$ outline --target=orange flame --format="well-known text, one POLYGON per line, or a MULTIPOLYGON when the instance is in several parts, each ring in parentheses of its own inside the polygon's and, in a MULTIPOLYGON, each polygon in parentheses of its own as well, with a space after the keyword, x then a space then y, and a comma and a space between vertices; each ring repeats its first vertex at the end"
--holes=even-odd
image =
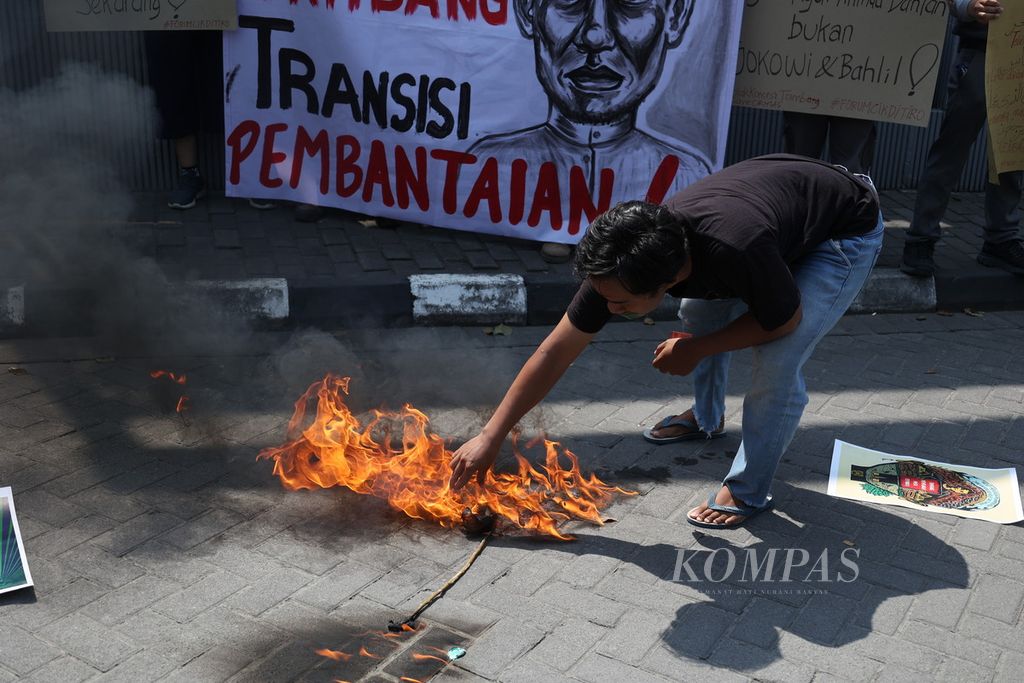
POLYGON ((571 541, 571 537, 558 532, 557 526, 573 517, 602 525, 599 511, 617 494, 635 494, 581 473, 576 455, 556 442, 545 440, 546 464, 537 470, 516 449, 517 473, 488 473, 483 486, 474 479, 459 491, 450 490, 452 452, 447 449, 442 438, 430 432, 428 416, 408 404, 398 411, 375 410, 365 428, 345 404, 350 379, 330 374, 312 384, 296 403, 287 431, 287 444, 262 450, 258 457, 275 461, 273 472, 289 490, 325 488, 342 485, 357 493, 375 495, 413 518, 434 520, 449 528, 461 523, 464 509, 479 510, 485 507, 515 527, 571 541), (393 423, 401 424, 401 446, 392 445, 392 436, 376 437, 393 423), (305 426, 308 404, 316 398, 316 412, 309 426, 305 426), (564 470, 559 461, 563 455, 571 466, 564 470))
POLYGON ((181 375, 177 375, 173 372, 165 370, 158 370, 150 372, 151 378, 157 379, 161 377, 166 376, 174 382, 180 385, 184 385, 187 380, 187 376, 183 374, 181 375))
POLYGON ((338 661, 348 662, 353 656, 344 652, 324 648, 322 649, 315 650, 315 653, 321 656, 329 658, 338 661))
POLYGON ((422 683, 420 680, 408 677, 403 676, 399 678, 399 680, 408 683, 422 683))
MULTIPOLYGON (((168 377, 170 380, 179 385, 185 385, 187 380, 187 376, 183 374, 177 376, 174 372, 166 370, 157 370, 149 373, 151 378, 158 379, 162 377, 168 377)), ((179 399, 176 405, 176 412, 180 414, 189 409, 189 396, 182 395, 179 399)))
POLYGON ((428 661, 432 660, 440 662, 443 664, 448 664, 449 660, 434 655, 430 655, 417 653, 413 653, 412 656, 413 660, 418 661, 428 661))
POLYGON ((359 653, 361 656, 373 659, 380 659, 381 657, 370 652, 362 645, 359 650, 359 653))

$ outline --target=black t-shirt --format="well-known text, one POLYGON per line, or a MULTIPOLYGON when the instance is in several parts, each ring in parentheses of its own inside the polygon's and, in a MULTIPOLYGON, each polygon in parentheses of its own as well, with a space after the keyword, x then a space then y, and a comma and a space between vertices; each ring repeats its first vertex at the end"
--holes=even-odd
MULTIPOLYGON (((689 278, 668 291, 674 297, 712 299, 741 298, 761 325, 765 330, 774 330, 789 320, 799 307, 800 295, 789 267, 824 241, 869 233, 878 222, 878 200, 871 186, 851 174, 824 162, 794 155, 776 154, 743 161, 694 183, 667 200, 666 208, 684 218, 691 227, 689 234, 693 271, 689 278)), ((585 279, 567 311, 571 323, 582 332, 595 333, 612 317, 605 300, 585 279)))

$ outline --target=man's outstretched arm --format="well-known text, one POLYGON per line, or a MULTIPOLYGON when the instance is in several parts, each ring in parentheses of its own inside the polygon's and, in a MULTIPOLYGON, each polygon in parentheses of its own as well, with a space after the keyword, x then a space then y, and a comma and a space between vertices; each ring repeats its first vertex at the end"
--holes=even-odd
POLYGON ((468 441, 456 451, 452 463, 453 471, 450 484, 456 490, 463 487, 475 474, 481 484, 497 457, 501 444, 516 423, 547 395, 564 373, 590 342, 594 335, 578 331, 565 314, 561 320, 525 363, 493 415, 478 435, 468 441))

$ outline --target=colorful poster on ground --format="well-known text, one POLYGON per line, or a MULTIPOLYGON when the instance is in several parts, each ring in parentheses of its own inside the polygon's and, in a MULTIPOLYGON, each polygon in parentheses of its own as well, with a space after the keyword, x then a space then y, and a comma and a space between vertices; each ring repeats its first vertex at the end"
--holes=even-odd
POLYGON ((1024 169, 1024 2, 1003 2, 1003 11, 999 18, 989 23, 986 56, 986 99, 991 153, 996 171, 1000 173, 1024 169))
POLYGON ((946 29, 948 8, 945 0, 860 0, 852 2, 826 2, 822 0, 746 0, 737 64, 733 103, 738 106, 802 112, 884 121, 927 127, 946 29))
POLYGON ((1007 524, 1024 520, 1019 486, 1015 468, 993 469, 964 466, 884 453, 836 440, 834 446, 827 494, 864 502, 886 504, 1007 524))
POLYGON ((227 194, 312 203, 435 226, 562 243, 577 243, 590 220, 616 202, 645 198, 656 202, 722 166, 743 0, 648 0, 623 4, 594 0, 239 0, 239 31, 224 36, 227 194))
POLYGON ((44 11, 47 30, 51 32, 172 30, 232 30, 237 28, 237 15, 236 0, 43 0, 44 11))
POLYGON ((12 491, 11 487, 2 487, 0 491, 0 594, 28 587, 33 585, 23 545, 15 511, 12 491))

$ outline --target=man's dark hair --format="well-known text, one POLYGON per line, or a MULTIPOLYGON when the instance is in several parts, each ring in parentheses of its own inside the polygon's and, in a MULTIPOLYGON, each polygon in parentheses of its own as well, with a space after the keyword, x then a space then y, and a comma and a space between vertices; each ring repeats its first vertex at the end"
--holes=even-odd
POLYGON ((615 276, 627 291, 637 295, 651 294, 666 284, 672 282, 689 260, 689 244, 683 222, 663 206, 641 201, 631 201, 618 204, 593 220, 576 250, 574 268, 578 278, 615 276))

